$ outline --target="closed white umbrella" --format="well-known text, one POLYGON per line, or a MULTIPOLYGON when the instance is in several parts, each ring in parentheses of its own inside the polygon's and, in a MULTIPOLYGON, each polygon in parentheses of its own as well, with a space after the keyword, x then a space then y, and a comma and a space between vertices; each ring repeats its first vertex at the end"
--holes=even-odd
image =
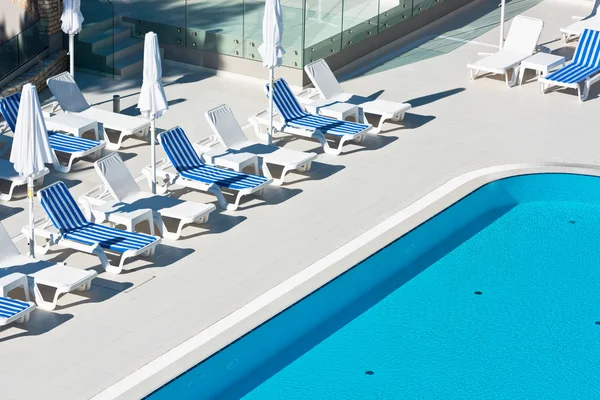
POLYGON ((29 211, 29 226, 31 230, 30 243, 30 255, 34 257, 34 225, 33 202, 33 177, 44 169, 46 164, 52 163, 53 155, 48 140, 47 132, 36 88, 33 84, 27 84, 23 86, 12 147, 10 157, 10 162, 14 164, 14 169, 22 176, 27 176, 29 211))
POLYGON ((258 49, 263 59, 263 65, 270 69, 269 114, 269 132, 268 139, 269 145, 272 141, 273 127, 273 96, 274 68, 280 66, 285 52, 281 45, 283 33, 283 22, 282 9, 280 0, 266 0, 265 3, 262 32, 263 36, 263 42, 258 49))
POLYGON ((160 117, 168 108, 166 96, 161 82, 162 74, 160 51, 157 36, 154 32, 149 32, 145 34, 144 53, 143 81, 138 106, 142 115, 151 120, 151 148, 152 182, 152 193, 156 193, 156 153, 155 144, 156 140, 155 129, 155 119, 160 117))
POLYGON ((504 44, 504 32, 505 12, 505 0, 501 0, 501 4, 500 5, 501 9, 500 30, 500 41, 499 48, 502 49, 504 44))
POLYGON ((62 25, 61 27, 64 33, 69 35, 70 74, 74 77, 74 35, 78 34, 82 29, 82 24, 84 19, 80 11, 80 0, 63 0, 63 12, 61 16, 62 25))

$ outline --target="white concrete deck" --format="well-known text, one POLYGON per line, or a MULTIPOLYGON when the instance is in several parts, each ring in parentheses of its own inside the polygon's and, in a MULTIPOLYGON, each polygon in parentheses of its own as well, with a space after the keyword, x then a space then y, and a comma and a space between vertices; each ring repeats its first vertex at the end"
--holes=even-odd
MULTIPOLYGON (((185 239, 177 242, 164 241, 153 260, 138 259, 128 264, 123 275, 100 274, 89 293, 64 295, 56 312, 35 311, 26 326, 13 325, 0 331, 0 387, 2 400, 30 399, 89 399, 383 220, 455 176, 474 169, 506 163, 548 161, 600 164, 600 139, 595 127, 600 123, 598 85, 586 103, 581 104, 572 92, 541 95, 536 82, 508 89, 502 80, 491 78, 469 81, 465 64, 478 58, 477 52, 491 50, 487 46, 469 43, 451 52, 353 79, 342 84, 347 91, 367 95, 383 89, 380 98, 412 103, 413 108, 403 124, 387 124, 382 135, 368 137, 364 145, 349 145, 340 157, 324 155, 316 142, 297 140, 285 144, 289 148, 319 151, 318 161, 306 176, 294 175, 286 186, 269 188, 262 199, 252 198, 237 212, 215 212, 206 226, 185 229, 185 239)), ((176 66, 165 68, 166 93, 173 106, 156 124, 163 130, 180 124, 194 141, 210 134, 202 112, 222 103, 228 103, 242 122, 266 103, 260 83, 218 76, 176 66)), ((587 15, 593 5, 587 1, 546 0, 524 13, 545 20, 545 27, 540 43, 570 55, 574 44, 564 47, 558 40, 560 27, 571 24, 571 15, 587 15)), ((79 73, 77 79, 91 102, 102 102, 109 110, 111 94, 131 95, 122 100, 122 107, 134 112, 140 82, 107 80, 79 73)), ((70 175, 52 173, 47 182, 63 179, 76 197, 100 183, 91 165, 81 161, 70 175)), ((148 143, 131 138, 120 152, 135 175, 150 160, 148 143)), ((26 220, 24 199, 0 205, 0 217, 11 235, 16 236, 26 220)), ((96 257, 59 249, 47 255, 49 259, 62 260, 80 268, 99 268, 96 257)), ((477 42, 497 44, 497 28, 477 38, 477 42)), ((215 198, 192 192, 182 194, 182 198, 211 202, 215 198)), ((18 246, 25 252, 25 241, 19 241, 18 246)))

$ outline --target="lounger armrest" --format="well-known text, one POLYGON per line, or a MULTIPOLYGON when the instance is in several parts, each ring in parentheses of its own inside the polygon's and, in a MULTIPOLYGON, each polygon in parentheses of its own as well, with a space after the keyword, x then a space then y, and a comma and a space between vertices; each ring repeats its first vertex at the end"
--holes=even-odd
POLYGON ((0 134, 8 133, 10 130, 10 129, 7 122, 5 121, 0 121, 0 134))
POLYGON ((536 51, 539 52, 550 54, 551 53, 551 49, 543 45, 539 45, 536 47, 536 51))
POLYGON ((99 186, 81 195, 79 199, 86 198, 91 204, 98 205, 103 204, 110 196, 109 192, 105 186, 99 186))
POLYGON ((303 90, 296 95, 297 98, 301 104, 322 98, 322 97, 317 89, 313 88, 308 88, 303 90))
POLYGON ((53 116, 60 107, 58 101, 52 101, 51 103, 45 104, 41 106, 42 110, 43 116, 47 118, 53 116))

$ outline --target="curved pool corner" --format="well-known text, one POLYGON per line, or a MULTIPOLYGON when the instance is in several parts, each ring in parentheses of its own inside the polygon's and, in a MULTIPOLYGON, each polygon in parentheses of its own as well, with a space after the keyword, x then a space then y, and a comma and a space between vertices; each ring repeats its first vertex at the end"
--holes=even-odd
MULTIPOLYGON (((99 394, 93 399, 142 398, 219 351, 317 290, 392 243, 481 188, 493 182, 516 176, 540 174, 564 174, 600 177, 600 166, 560 163, 532 163, 528 164, 515 164, 484 168, 463 174, 452 179, 389 218, 370 229, 318 261, 271 289, 236 311, 222 319, 99 394)), ((510 196, 499 196, 495 207, 502 207, 510 202, 510 196)), ((227 364, 232 370, 238 365, 227 364)), ((600 203, 600 190, 597 197, 600 203)), ((486 212, 482 208, 477 212, 486 212)))

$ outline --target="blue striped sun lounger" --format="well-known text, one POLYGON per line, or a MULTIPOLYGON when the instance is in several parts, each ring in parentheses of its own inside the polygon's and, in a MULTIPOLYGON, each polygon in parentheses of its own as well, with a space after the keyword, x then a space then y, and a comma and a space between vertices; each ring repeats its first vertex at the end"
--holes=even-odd
MULTIPOLYGON (((56 170, 63 173, 69 172, 75 160, 94 154, 99 155, 101 150, 105 147, 105 142, 93 140, 77 137, 62 133, 48 131, 49 144, 55 154, 53 165, 56 170), (58 159, 58 152, 68 157, 68 161, 65 165, 61 165, 58 159)), ((14 94, 0 99, 0 111, 10 129, 15 132, 21 96, 19 92, 14 94)))
POLYGON ((191 143, 182 128, 176 127, 168 131, 161 133, 158 138, 170 162, 177 172, 176 177, 157 169, 157 174, 163 173, 163 177, 170 178, 169 184, 176 184, 208 192, 216 196, 220 205, 229 210, 234 210, 238 208, 242 196, 264 190, 262 189, 273 180, 262 176, 238 172, 227 169, 205 164, 195 151, 191 143), (238 192, 234 204, 228 204, 224 197, 222 189, 238 192))
MULTIPOLYGON (((305 112, 293 93, 288 84, 282 77, 274 82, 273 99, 275 105, 284 120, 284 124, 281 128, 283 132, 316 139, 321 143, 325 152, 329 154, 340 155, 342 147, 344 143, 351 140, 360 142, 372 127, 369 125, 346 121, 337 120, 305 112), (325 135, 339 139, 339 143, 336 148, 332 148, 327 141, 325 135)), ((266 93, 269 94, 269 86, 267 83, 266 88, 266 93)))
POLYGON ((585 29, 579 41, 572 60, 569 64, 545 77, 539 79, 542 86, 542 94, 551 86, 557 86, 577 89, 580 100, 583 101, 587 99, 591 85, 600 80, 600 31, 585 29))
POLYGON ((54 242, 49 244, 57 244, 97 255, 107 272, 120 273, 127 258, 133 257, 144 254, 152 255, 156 246, 160 241, 158 237, 127 231, 89 222, 85 217, 72 196, 63 182, 58 182, 42 189, 39 193, 42 205, 52 224, 61 233, 58 238, 50 232, 36 229, 36 233, 54 242), (110 265, 104 251, 110 251, 121 254, 121 259, 118 267, 110 265))
POLYGON ((5 297, 0 296, 0 326, 4 326, 16 321, 16 322, 25 323, 29 318, 29 314, 35 309, 35 305, 30 302, 26 302, 5 297))

